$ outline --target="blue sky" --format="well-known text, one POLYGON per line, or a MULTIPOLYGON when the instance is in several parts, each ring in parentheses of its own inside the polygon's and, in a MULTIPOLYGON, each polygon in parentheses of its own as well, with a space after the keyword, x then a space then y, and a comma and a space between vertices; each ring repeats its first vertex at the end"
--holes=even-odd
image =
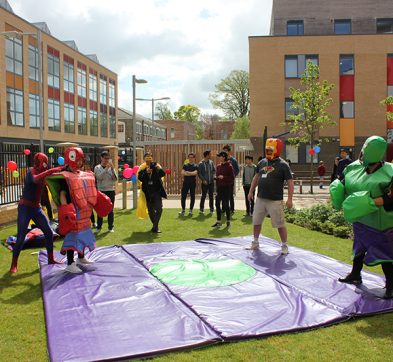
MULTIPOLYGON (((170 97, 168 104, 173 111, 183 104, 195 104, 205 113, 218 113, 212 107, 208 99, 209 93, 214 92, 214 85, 236 68, 248 70, 248 35, 267 35, 269 31, 272 0, 134 0, 71 0, 65 1, 55 0, 8 0, 16 14, 32 22, 46 21, 53 36, 61 40, 75 40, 80 51, 87 54, 96 53, 101 63, 118 74, 119 106, 132 110, 132 74, 147 80, 147 84, 137 86, 137 97, 146 98, 170 97)), ((151 103, 138 101, 136 112, 151 117, 151 103)))

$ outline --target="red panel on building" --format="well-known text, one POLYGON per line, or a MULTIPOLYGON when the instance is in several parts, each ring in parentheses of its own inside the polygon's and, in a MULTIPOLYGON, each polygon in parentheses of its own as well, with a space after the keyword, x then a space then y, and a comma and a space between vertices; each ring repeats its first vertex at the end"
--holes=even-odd
POLYGON ((60 100, 60 90, 57 88, 55 88, 48 86, 48 98, 54 99, 56 100, 60 100))
POLYGON ((87 106, 87 102, 86 98, 85 98, 78 96, 78 105, 79 107, 83 107, 86 108, 87 106))
POLYGON ((64 101, 65 103, 74 104, 75 101, 75 97, 73 93, 71 93, 64 91, 64 101))
POLYGON ((86 71, 87 68, 86 65, 78 61, 77 64, 77 66, 78 68, 86 71))
POLYGON ((74 59, 72 57, 68 56, 65 54, 64 53, 63 58, 64 62, 66 62, 70 64, 74 64, 74 59))
POLYGON ((388 56, 387 61, 387 85, 393 85, 393 56, 388 56))
POLYGON ((340 101, 354 101, 354 75, 341 75, 340 78, 340 101))
POLYGON ((95 75, 96 77, 98 73, 96 72, 98 71, 93 70, 95 69, 89 68, 89 73, 95 75))
POLYGON ((90 100, 90 109, 96 111, 98 110, 97 102, 93 101, 90 100))
POLYGON ((59 53, 60 55, 59 51, 49 46, 47 46, 47 51, 48 53, 53 55, 54 56, 59 57, 59 53))

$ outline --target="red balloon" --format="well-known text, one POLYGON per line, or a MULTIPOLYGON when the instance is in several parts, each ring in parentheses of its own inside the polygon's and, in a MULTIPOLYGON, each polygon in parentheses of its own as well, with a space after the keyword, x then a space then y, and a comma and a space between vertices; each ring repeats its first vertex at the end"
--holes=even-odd
POLYGON ((317 152, 312 148, 310 149, 309 149, 308 153, 311 155, 313 155, 317 152))
POLYGON ((17 165, 16 162, 12 161, 8 161, 7 166, 8 170, 13 171, 14 171, 17 169, 17 165))
POLYGON ((129 164, 128 165, 127 163, 123 165, 123 167, 124 169, 128 169, 130 167, 129 164))
POLYGON ((165 173, 168 175, 170 175, 171 174, 171 170, 170 169, 166 169, 165 173))
POLYGON ((139 168, 139 166, 137 165, 133 167, 133 172, 136 174, 138 172, 139 168))
POLYGON ((128 168, 124 170, 123 173, 123 177, 126 178, 131 178, 133 174, 133 169, 129 168, 128 168))
POLYGON ((31 151, 29 149, 25 149, 23 152, 26 156, 30 155, 31 151))

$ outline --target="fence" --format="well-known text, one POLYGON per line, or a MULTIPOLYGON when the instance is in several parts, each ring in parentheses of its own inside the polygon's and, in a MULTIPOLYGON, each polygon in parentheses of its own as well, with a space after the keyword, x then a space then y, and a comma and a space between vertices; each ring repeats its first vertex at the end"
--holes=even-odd
MULTIPOLYGON (((192 152, 196 154, 197 163, 202 160, 204 151, 210 149, 213 161, 216 165, 216 155, 226 144, 230 145, 234 156, 238 161, 240 166, 244 165, 246 155, 251 153, 253 149, 252 144, 247 140, 216 140, 218 141, 203 140, 197 141, 191 140, 189 141, 170 141, 163 143, 159 143, 151 141, 144 143, 144 150, 152 152, 154 160, 161 164, 164 169, 170 169, 170 174, 165 177, 164 183, 166 191, 169 195, 177 195, 181 194, 183 179, 181 172, 184 162, 187 158, 188 154, 192 152)), ((201 182, 197 181, 196 195, 201 193, 201 182)), ((241 181, 241 173, 239 173, 236 183, 240 189, 241 181)))
MULTIPOLYGON (((20 144, 0 143, 0 205, 8 204, 18 202, 22 194, 24 182, 28 168, 32 166, 34 154, 39 151, 39 146, 31 144, 20 144), (7 169, 7 164, 9 161, 13 161, 17 163, 19 176, 18 177, 14 177, 13 173, 7 169), (30 149, 30 154, 25 156, 24 152, 25 149, 30 149)), ((93 169, 94 165, 99 164, 101 148, 97 147, 81 147, 84 151, 86 159, 85 165, 86 169, 93 169)), ((63 148, 59 148, 54 145, 45 145, 45 152, 49 160, 49 166, 52 167, 58 166, 58 157, 63 155, 63 148), (49 153, 49 148, 53 148, 53 152, 49 153)))

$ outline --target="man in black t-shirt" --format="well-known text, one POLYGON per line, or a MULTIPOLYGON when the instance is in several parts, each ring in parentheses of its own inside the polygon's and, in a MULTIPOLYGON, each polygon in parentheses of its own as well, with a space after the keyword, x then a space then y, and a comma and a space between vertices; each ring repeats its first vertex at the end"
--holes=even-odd
POLYGON ((196 177, 198 173, 198 166, 195 162, 195 154, 191 152, 188 156, 188 161, 183 166, 181 173, 184 177, 184 179, 181 194, 181 205, 182 209, 179 213, 180 216, 184 216, 185 212, 186 204, 186 199, 189 191, 190 194, 190 207, 189 214, 191 217, 195 201, 196 177))
POLYGON ((266 215, 270 215, 272 226, 278 230, 281 240, 281 254, 285 256, 288 252, 287 239, 287 230, 285 224, 283 205, 283 196, 284 182, 287 181, 288 187, 288 198, 286 204, 287 208, 292 208, 292 198, 294 190, 294 186, 292 174, 289 165, 280 156, 283 146, 282 140, 269 138, 266 143, 266 158, 261 160, 258 164, 257 168, 257 172, 253 179, 248 197, 250 200, 254 199, 254 190, 258 184, 258 192, 254 208, 253 219, 253 223, 254 239, 251 245, 252 250, 259 250, 259 236, 263 221, 266 215))

